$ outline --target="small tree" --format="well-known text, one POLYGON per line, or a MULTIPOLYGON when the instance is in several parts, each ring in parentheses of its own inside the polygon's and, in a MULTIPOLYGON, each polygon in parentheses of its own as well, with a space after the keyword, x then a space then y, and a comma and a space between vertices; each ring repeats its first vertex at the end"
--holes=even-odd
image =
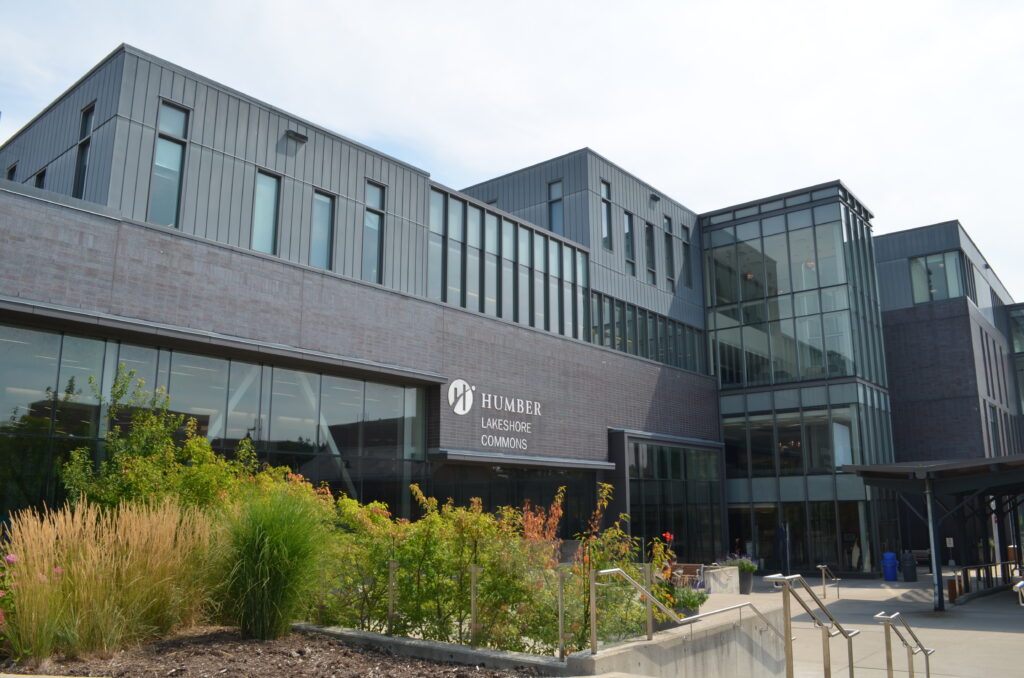
POLYGON ((72 503, 83 499, 107 507, 115 507, 123 501, 156 500, 172 497, 184 505, 210 506, 233 490, 241 479, 255 476, 259 471, 251 441, 243 440, 239 445, 234 459, 228 459, 216 453, 205 436, 198 435, 196 419, 169 411, 169 397, 161 390, 146 392, 142 378, 136 380, 134 370, 127 370, 121 365, 115 378, 108 402, 100 394, 94 380, 89 379, 98 398, 106 404, 112 421, 121 420, 126 413, 131 419, 125 430, 119 425, 112 426, 105 437, 107 459, 96 466, 90 449, 85 447, 72 450, 69 461, 62 467, 62 477, 72 503))

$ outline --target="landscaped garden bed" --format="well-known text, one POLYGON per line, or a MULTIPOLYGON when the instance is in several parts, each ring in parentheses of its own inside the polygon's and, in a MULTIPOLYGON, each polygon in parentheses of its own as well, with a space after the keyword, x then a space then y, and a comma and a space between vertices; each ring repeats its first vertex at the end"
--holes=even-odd
POLYGON ((476 667, 429 662, 348 645, 341 641, 317 634, 296 633, 271 641, 246 640, 234 628, 198 627, 187 632, 130 649, 116 652, 108 658, 96 658, 61 661, 50 660, 35 668, 0 666, 0 672, 20 674, 56 674, 70 676, 108 676, 112 678, 232 678, 236 677, 283 678, 340 678, 352 676, 383 678, 443 677, 448 678, 516 678, 534 675, 530 672, 484 669, 476 667))

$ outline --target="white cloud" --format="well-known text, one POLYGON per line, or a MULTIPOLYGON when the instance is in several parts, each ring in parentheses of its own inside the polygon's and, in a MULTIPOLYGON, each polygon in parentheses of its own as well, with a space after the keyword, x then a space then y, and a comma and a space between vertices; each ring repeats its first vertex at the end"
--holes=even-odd
POLYGON ((1024 20, 1024 6, 1009 3, 885 2, 835 3, 809 2, 507 2, 197 2, 192 0, 154 11, 145 2, 21 3, 7 9, 0 39, 9 58, 0 77, 0 139, 6 138, 120 42, 129 43, 420 166, 447 185, 463 186, 587 145, 699 212, 839 177, 874 211, 876 232, 885 232, 959 217, 1013 294, 1024 301, 1024 269, 1018 266, 1018 160, 1024 153, 1024 89, 1019 86, 1024 44, 1015 34, 1024 20))

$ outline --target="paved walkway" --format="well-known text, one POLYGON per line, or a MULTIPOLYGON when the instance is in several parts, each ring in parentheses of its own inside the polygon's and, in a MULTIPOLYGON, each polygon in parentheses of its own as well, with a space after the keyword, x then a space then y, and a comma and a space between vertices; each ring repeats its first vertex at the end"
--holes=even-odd
MULTIPOLYGON (((1018 606, 1016 593, 1006 591, 975 599, 962 605, 948 605, 945 612, 933 612, 931 577, 922 571, 918 583, 886 582, 875 580, 843 580, 838 600, 831 586, 825 601, 832 613, 844 627, 862 631, 854 640, 854 664, 857 678, 885 678, 884 627, 871 618, 879 612, 900 612, 926 647, 937 650, 931 658, 931 675, 936 678, 1012 678, 1024 676, 1024 607, 1018 606)), ((821 633, 794 601, 794 612, 801 611, 794 619, 795 674, 799 678, 823 677, 821 633)), ((755 579, 755 591, 749 596, 712 594, 703 611, 708 611, 748 601, 763 610, 778 609, 782 604, 782 594, 755 579)), ((841 636, 831 639, 832 675, 837 678, 849 677, 846 642, 841 636)), ((893 660, 896 676, 908 676, 906 650, 893 636, 893 660)), ((920 655, 915 658, 915 675, 924 676, 924 660, 920 655)), ((821 597, 820 578, 814 591, 821 597)))

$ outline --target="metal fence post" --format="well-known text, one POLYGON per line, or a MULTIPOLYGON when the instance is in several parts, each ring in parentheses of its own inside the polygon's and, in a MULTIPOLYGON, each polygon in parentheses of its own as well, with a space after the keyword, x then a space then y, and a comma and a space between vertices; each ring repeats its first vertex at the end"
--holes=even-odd
POLYGON ((886 670, 888 678, 893 678, 894 673, 893 668, 892 650, 891 631, 891 622, 888 618, 884 620, 885 636, 886 670))
POLYGON ((590 607, 589 611, 590 623, 590 634, 591 654, 596 656, 598 647, 597 628, 596 591, 596 570, 592 568, 589 571, 589 593, 590 607))
POLYGON ((470 646, 475 648, 477 646, 479 625, 478 618, 478 596, 477 592, 478 586, 478 575, 483 569, 476 565, 469 565, 470 579, 470 604, 471 608, 470 613, 470 646))
MULTIPOLYGON (((652 640, 654 635, 653 612, 653 604, 651 600, 651 596, 644 596, 645 600, 646 624, 646 632, 648 640, 652 640)), ((653 586, 652 567, 650 562, 644 564, 645 578, 647 590, 653 595, 653 586)))
POLYGON ((823 624, 820 626, 822 634, 823 669, 823 678, 831 678, 831 663, 829 641, 830 640, 829 629, 826 625, 823 624))
POLYGON ((914 653, 913 648, 910 644, 906 644, 906 648, 908 661, 908 678, 914 678, 915 673, 914 670, 914 653))
POLYGON ((388 563, 388 603, 387 626, 387 635, 393 635, 393 626, 396 615, 395 609, 396 597, 396 576, 398 565, 398 561, 390 560, 388 563))
POLYGON ((786 678, 794 678, 794 655, 792 628, 791 597, 791 583, 787 580, 783 580, 783 608, 784 628, 783 628, 785 648, 785 664, 786 678))
POLYGON ((558 657, 560 661, 565 661, 565 619, 564 596, 566 570, 560 567, 557 569, 558 583, 557 597, 558 611, 558 657))
POLYGON ((852 636, 851 636, 847 638, 848 652, 848 662, 849 678, 854 678, 855 669, 854 666, 853 638, 852 636))

